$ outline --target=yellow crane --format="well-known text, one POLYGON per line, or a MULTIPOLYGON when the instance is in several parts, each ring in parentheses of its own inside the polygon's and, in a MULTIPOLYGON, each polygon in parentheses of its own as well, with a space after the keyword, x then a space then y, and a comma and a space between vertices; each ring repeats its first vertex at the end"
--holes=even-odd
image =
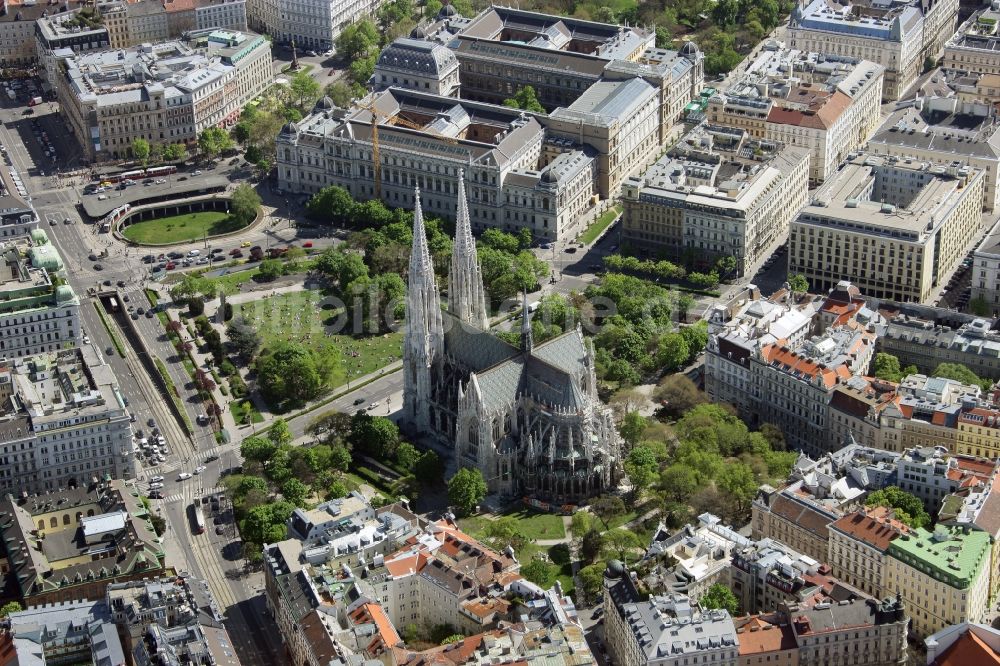
MULTIPOLYGON (((374 189, 376 199, 381 199, 381 167, 378 131, 380 112, 375 108, 374 100, 366 103, 359 102, 358 107, 371 113, 371 131, 374 189)), ((391 124, 401 125, 409 128, 426 132, 430 130, 426 127, 408 120, 397 115, 389 119, 391 124)), ((435 131, 434 134, 448 143, 454 145, 458 145, 458 140, 435 131)))

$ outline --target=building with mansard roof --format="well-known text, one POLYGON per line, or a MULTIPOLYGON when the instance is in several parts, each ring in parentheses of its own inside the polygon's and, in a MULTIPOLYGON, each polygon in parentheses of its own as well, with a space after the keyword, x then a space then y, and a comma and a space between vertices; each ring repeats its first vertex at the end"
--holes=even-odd
POLYGON ((442 311, 430 253, 426 241, 418 191, 415 196, 414 241, 410 262, 404 347, 404 421, 414 433, 429 434, 453 447, 459 467, 479 468, 491 492, 507 496, 527 495, 554 503, 573 503, 612 489, 619 479, 621 445, 610 410, 600 402, 597 392, 593 351, 578 328, 539 344, 533 344, 528 307, 524 307, 520 347, 509 344, 488 332, 486 301, 462 182, 459 178, 457 222, 450 275, 447 311, 442 311))

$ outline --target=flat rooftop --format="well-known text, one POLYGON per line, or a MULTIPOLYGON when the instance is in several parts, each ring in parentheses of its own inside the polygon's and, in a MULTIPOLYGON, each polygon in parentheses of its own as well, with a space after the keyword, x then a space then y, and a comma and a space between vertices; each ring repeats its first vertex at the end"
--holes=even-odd
POLYGON ((793 23, 796 19, 800 27, 804 29, 844 34, 857 37, 889 41, 909 34, 918 27, 923 18, 918 0, 864 0, 840 4, 832 0, 812 0, 804 9, 793 11, 793 23))
POLYGON ((958 29, 950 40, 946 43, 946 47, 978 50, 994 52, 1000 51, 1000 11, 987 7, 972 14, 958 29))
POLYGON ((1000 155, 1000 119, 995 115, 982 116, 958 113, 932 112, 922 112, 911 107, 897 110, 886 119, 871 140, 873 142, 953 154, 958 164, 968 157, 995 159, 1000 155))
POLYGON ((818 190, 810 203, 800 211, 799 221, 853 229, 863 232, 896 237, 902 240, 919 241, 948 219, 947 213, 966 193, 961 187, 965 180, 981 174, 983 170, 968 166, 951 170, 924 162, 907 163, 895 158, 870 155, 863 153, 846 162, 842 168, 818 190))

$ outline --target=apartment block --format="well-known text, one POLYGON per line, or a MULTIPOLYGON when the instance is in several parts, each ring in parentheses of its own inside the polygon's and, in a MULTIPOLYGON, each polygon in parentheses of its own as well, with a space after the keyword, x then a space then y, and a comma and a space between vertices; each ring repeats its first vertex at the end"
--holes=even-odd
POLYGON ((0 394, 3 398, 0 417, 2 463, 0 467, 0 491, 18 494, 52 492, 65 487, 81 487, 102 479, 128 479, 133 473, 132 436, 130 418, 111 366, 104 362, 92 346, 21 358, 7 364, 0 375, 0 394))
POLYGON ((829 537, 829 554, 827 560, 834 576, 876 598, 891 597, 893 592, 885 587, 887 568, 886 562, 889 544, 901 535, 909 533, 910 528, 893 517, 891 510, 884 507, 862 508, 847 514, 830 524, 828 531, 829 537))
POLYGON ((376 0, 261 0, 247 0, 247 17, 250 28, 272 36, 276 43, 286 46, 294 43, 298 49, 324 51, 331 49, 343 28, 365 17, 373 17, 381 2, 376 0))
POLYGON ((890 3, 877 4, 866 0, 861 0, 834 7, 823 0, 804 0, 793 9, 787 34, 788 45, 794 49, 870 60, 886 68, 883 98, 886 102, 901 99, 918 78, 928 57, 935 57, 955 30, 959 0, 947 0, 935 3, 922 3, 915 0, 896 0, 890 3))
POLYGON ((789 223, 807 199, 809 154, 806 149, 753 139, 743 130, 704 124, 694 129, 676 146, 641 175, 629 178, 622 187, 623 214, 622 239, 634 252, 678 260, 693 258, 700 267, 709 268, 721 257, 736 258, 736 275, 747 275, 786 238, 789 223))
POLYGON ((46 3, 36 3, 26 4, 22 2, 4 0, 0 6, 0 57, 0 67, 29 67, 37 61, 37 44, 35 36, 35 23, 38 19, 51 13, 52 7, 46 3))
POLYGON ((103 601, 109 583, 129 581, 160 576, 164 570, 164 552, 151 523, 151 515, 140 500, 139 491, 132 484, 119 480, 98 480, 85 485, 48 494, 15 497, 8 493, 0 502, 0 516, 4 519, 2 531, 4 560, 0 564, 0 570, 28 609, 69 600, 103 601))
POLYGON ((287 124, 277 139, 277 164, 279 183, 286 192, 313 193, 331 184, 346 188, 356 200, 379 198, 392 207, 414 207, 414 187, 419 187, 424 212, 449 219, 457 208, 459 178, 464 181, 472 227, 476 233, 492 227, 514 232, 527 227, 537 239, 556 240, 582 231, 580 213, 592 206, 600 176, 601 157, 592 146, 549 137, 540 119, 515 109, 392 87, 367 99, 371 102, 345 111, 335 109, 331 100, 320 100, 314 112, 300 122, 287 124), (376 115, 379 164, 373 164, 372 109, 376 115))
POLYGON ((87 601, 73 600, 12 613, 7 617, 8 627, 0 638, 0 654, 7 664, 85 663, 105 665, 126 664, 126 653, 121 643, 115 626, 111 621, 109 610, 104 601, 87 601))
POLYGON ((975 74, 1000 74, 1000 45, 997 40, 1000 23, 1000 4, 991 1, 990 6, 977 9, 955 32, 945 43, 940 63, 941 68, 975 74))
POLYGON ((105 50, 111 47, 109 30, 98 19, 94 20, 94 14, 83 15, 83 7, 40 17, 35 23, 36 52, 39 66, 44 72, 44 77, 52 87, 56 87, 61 74, 60 70, 63 62, 78 55, 91 52, 105 50))
POLYGON ((101 19, 108 31, 112 49, 123 49, 146 43, 152 43, 181 38, 186 32, 215 29, 247 32, 246 0, 175 0, 168 2, 156 0, 142 0, 138 2, 117 2, 102 6, 101 19))
POLYGON ((965 256, 970 242, 984 233, 982 210, 985 180, 983 170, 972 167, 945 167, 862 153, 847 161, 839 172, 824 184, 791 224, 789 239, 789 273, 804 275, 816 292, 831 289, 841 280, 852 279, 865 294, 876 298, 918 302, 928 300, 936 288, 943 284, 965 256))
POLYGON ((890 318, 879 339, 879 350, 897 356, 904 367, 913 364, 921 373, 932 373, 940 363, 956 363, 964 365, 981 377, 1000 378, 1000 333, 994 330, 992 320, 968 316, 956 318, 952 321, 941 320, 932 315, 898 313, 890 318))
POLYGON ((605 610, 604 635, 609 654, 614 663, 624 666, 640 666, 646 664, 677 666, 689 663, 712 663, 736 666, 739 653, 736 630, 732 618, 726 610, 701 610, 683 594, 655 595, 648 598, 640 594, 632 575, 619 560, 609 562, 604 578, 603 602, 605 610))
POLYGON ((974 251, 970 277, 971 285, 970 302, 977 303, 994 317, 1000 316, 1000 221, 993 226, 974 251))
POLYGON ((85 54, 67 59, 57 85, 60 110, 73 134, 90 159, 127 157, 133 140, 143 138, 152 144, 193 142, 205 128, 217 126, 226 127, 235 123, 244 106, 271 85, 273 77, 269 42, 262 36, 230 31, 210 30, 190 33, 187 40, 146 44, 132 49, 85 54))
POLYGON ((890 542, 886 582, 889 589, 898 590, 902 595, 912 621, 911 635, 921 639, 951 625, 966 622, 982 622, 988 620, 990 614, 989 595, 991 535, 964 527, 938 525, 932 532, 918 527, 890 542))
POLYGON ((663 560, 672 564, 669 568, 656 563, 643 581, 649 589, 670 591, 683 594, 692 599, 700 599, 716 582, 728 586, 729 576, 729 562, 735 549, 748 547, 753 542, 721 522, 720 518, 710 513, 699 515, 697 525, 690 524, 672 533, 661 523, 654 534, 644 559, 659 562, 663 560))
POLYGON ((4 298, 0 302, 0 357, 8 359, 20 358, 71 348, 78 345, 81 334, 79 298, 68 284, 61 284, 58 276, 64 268, 61 258, 43 230, 36 229, 23 236, 0 237, 0 255, 2 262, 0 273, 0 294, 4 298))
POLYGON ((871 138, 866 149, 874 155, 892 156, 907 164, 927 163, 951 169, 969 165, 984 171, 985 186, 983 208, 989 212, 995 211, 1000 203, 1000 136, 1000 119, 989 100, 1000 94, 1000 86, 973 93, 970 99, 963 99, 963 89, 969 86, 965 77, 953 77, 942 69, 937 78, 943 79, 939 84, 931 84, 936 91, 918 95, 913 105, 893 112, 882 124, 871 138))
POLYGON ((819 183, 831 176, 847 155, 863 146, 879 125, 884 67, 869 60, 838 55, 831 51, 810 52, 791 49, 764 49, 740 78, 723 93, 716 94, 709 101, 707 112, 709 122, 745 129, 754 138, 805 148, 810 154, 809 181, 819 183))
POLYGON ((126 653, 132 656, 136 664, 156 664, 162 654, 170 654, 180 663, 228 664, 232 666, 239 666, 239 659, 233 648, 233 641, 223 624, 224 618, 205 582, 186 575, 172 577, 155 578, 108 584, 105 603, 110 612, 111 618, 124 640, 126 653))

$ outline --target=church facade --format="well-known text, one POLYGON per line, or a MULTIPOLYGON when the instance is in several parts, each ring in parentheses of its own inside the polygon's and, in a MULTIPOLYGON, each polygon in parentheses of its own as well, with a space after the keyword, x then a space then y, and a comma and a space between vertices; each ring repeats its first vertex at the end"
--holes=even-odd
POLYGON ((593 351, 579 327, 539 344, 534 344, 528 307, 523 308, 520 347, 511 345, 489 332, 485 293, 462 182, 459 177, 457 223, 448 283, 448 309, 443 311, 427 242, 417 191, 407 299, 403 357, 404 375, 404 424, 418 435, 430 436, 452 447, 458 467, 479 468, 491 492, 510 497, 526 496, 558 504, 574 504, 615 488, 621 476, 621 442, 610 410, 598 399, 593 351))

